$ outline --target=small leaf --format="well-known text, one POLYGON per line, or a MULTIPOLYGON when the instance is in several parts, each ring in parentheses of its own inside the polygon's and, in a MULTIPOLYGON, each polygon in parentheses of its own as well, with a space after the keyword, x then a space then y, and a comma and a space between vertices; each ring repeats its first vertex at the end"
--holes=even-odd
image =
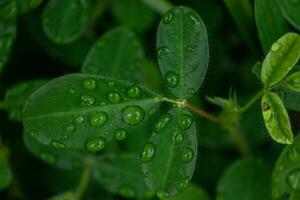
POLYGON ((252 74, 254 74, 260 81, 261 79, 261 73, 262 63, 259 61, 253 65, 252 70, 252 74))
POLYGON ((218 193, 217 200, 255 200, 270 200, 270 180, 269 182, 270 176, 269 169, 265 165, 265 164, 260 161, 251 159, 242 159, 244 160, 239 160, 235 162, 226 170, 218 184, 218 193))
POLYGON ((126 198, 143 199, 147 199, 153 197, 153 193, 149 191, 148 187, 145 185, 144 178, 143 174, 141 170, 141 163, 138 157, 132 154, 123 154, 117 155, 105 155, 101 158, 104 158, 98 162, 95 167, 95 176, 97 181, 102 185, 109 191, 116 194, 126 198))
POLYGON ((282 12, 284 16, 290 24, 300 31, 300 17, 299 13, 300 9, 300 1, 298 0, 277 0, 281 9, 282 12))
POLYGON ((281 12, 276 0, 255 0, 255 19, 258 32, 260 40, 261 43, 263 48, 264 54, 267 54, 272 45, 276 40, 287 32, 289 31, 288 23, 285 20, 281 12))
POLYGON ((153 10, 152 10, 145 4, 140 0, 113 0, 111 1, 113 14, 116 19, 120 24, 141 32, 147 30, 152 24, 154 20, 155 16, 155 14, 153 10))
POLYGON ((77 74, 70 74, 53 80, 49 82, 34 93, 25 104, 23 112, 23 121, 25 129, 28 133, 35 132, 36 137, 39 142, 46 145, 51 145, 56 148, 74 149, 81 150, 88 150, 93 152, 102 150, 106 145, 106 143, 114 137, 114 131, 143 124, 148 118, 149 111, 157 106, 159 101, 156 94, 141 86, 128 82, 111 79, 93 75, 77 74), (133 96, 127 92, 133 87, 137 88, 133 96))
POLYGON ((272 92, 266 92, 263 97, 262 100, 262 105, 261 105, 263 117, 264 119, 265 125, 272 139, 279 143, 286 144, 291 144, 293 141, 293 134, 292 132, 288 114, 279 96, 276 94, 272 92))
POLYGON ((179 98, 183 98, 190 97, 189 90, 198 90, 204 79, 208 65, 209 55, 208 40, 205 26, 199 15, 193 10, 189 8, 180 6, 181 7, 176 7, 168 11, 163 17, 158 28, 157 41, 157 52, 160 68, 165 82, 171 92, 179 98))
POLYGON ((75 198, 75 196, 73 192, 65 192, 65 193, 57 195, 49 199, 50 200, 74 200, 75 198))
POLYGON ((208 200, 210 199, 206 192, 203 189, 196 185, 192 184, 190 184, 185 190, 178 194, 170 198, 167 199, 170 200, 208 200))
POLYGON ((46 83, 46 80, 33 80, 29 81, 23 82, 14 85, 8 89, 2 102, 0 102, 0 108, 5 109, 9 114, 10 119, 18 121, 22 121, 22 110, 25 103, 32 93, 35 91, 44 84, 46 83))
POLYGON ((85 30, 89 22, 89 16, 90 0, 50 0, 47 4, 43 11, 42 20, 43 28, 47 36, 56 43, 63 44, 69 43, 79 38, 85 30))
POLYGON ((0 5, 0 25, 1 29, 0 34, 0 72, 2 71, 3 67, 6 63, 10 54, 11 49, 16 36, 16 26, 17 10, 17 6, 15 1, 13 0, 9 0, 11 1, 6 1, 0 5))
POLYGON ((146 183, 153 192, 155 192, 158 197, 162 199, 172 196, 181 191, 187 186, 193 175, 197 156, 197 142, 196 127, 191 114, 189 111, 178 108, 173 108, 171 111, 161 116, 154 127, 154 131, 148 142, 145 145, 141 154, 141 159, 143 162, 143 170, 146 183))
POLYGON ((288 89, 284 89, 283 92, 284 96, 283 94, 283 101, 285 106, 289 109, 296 111, 300 111, 300 93, 298 92, 292 91, 288 89))
POLYGON ((269 87, 274 85, 284 78, 288 73, 295 65, 298 61, 300 57, 300 36, 295 33, 287 33, 275 42, 272 46, 264 61, 262 66, 261 79, 265 86, 269 87))
POLYGON ((16 1, 18 5, 18 10, 19 14, 23 14, 32 10, 39 6, 43 1, 44 0, 16 0, 16 1))
POLYGON ((290 89, 291 90, 295 91, 300 92, 300 72, 296 72, 292 74, 285 78, 284 82, 284 86, 290 89))
POLYGON ((280 199, 280 197, 287 193, 292 194, 294 191, 295 193, 299 192, 300 186, 300 136, 298 135, 295 139, 294 143, 290 145, 286 146, 280 155, 274 167, 273 173, 272 176, 272 197, 275 199, 280 199))
POLYGON ((7 159, 7 149, 5 147, 1 146, 0 147, 0 191, 3 190, 9 186, 12 181, 12 173, 9 167, 7 159))

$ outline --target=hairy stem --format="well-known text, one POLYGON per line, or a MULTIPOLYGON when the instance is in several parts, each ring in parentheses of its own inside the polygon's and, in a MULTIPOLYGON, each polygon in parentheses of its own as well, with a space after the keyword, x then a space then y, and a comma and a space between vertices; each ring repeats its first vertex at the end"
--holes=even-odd
POLYGON ((143 2, 151 8, 160 14, 164 14, 167 11, 173 7, 172 3, 166 0, 142 0, 142 2, 143 2))
POLYGON ((264 92, 264 90, 259 91, 254 97, 253 97, 247 102, 249 103, 247 103, 242 107, 240 111, 241 111, 241 113, 245 112, 247 110, 256 102, 260 99, 264 92))
POLYGON ((188 103, 184 105, 186 106, 185 107, 196 113, 205 118, 213 122, 218 123, 219 121, 218 117, 214 116, 214 115, 203 110, 189 103, 188 103))

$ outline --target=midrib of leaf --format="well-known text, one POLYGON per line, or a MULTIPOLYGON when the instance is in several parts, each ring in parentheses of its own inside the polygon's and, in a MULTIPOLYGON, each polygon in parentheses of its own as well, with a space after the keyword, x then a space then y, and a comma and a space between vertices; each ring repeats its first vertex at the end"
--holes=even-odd
POLYGON ((120 60, 122 52, 121 50, 123 47, 124 42, 125 38, 125 34, 121 34, 121 37, 120 42, 117 49, 116 54, 115 61, 112 67, 113 71, 112 69, 112 74, 117 74, 117 72, 119 69, 118 67, 120 60))
POLYGON ((180 23, 180 49, 181 59, 180 74, 181 72, 180 78, 181 76, 180 80, 180 84, 181 88, 180 89, 181 97, 184 96, 184 92, 183 91, 185 79, 184 76, 185 75, 184 72, 184 46, 183 37, 184 39, 183 34, 183 11, 184 13, 183 9, 181 9, 180 20, 179 19, 180 23))
POLYGON ((74 108, 74 110, 68 111, 51 113, 47 114, 40 115, 29 117, 24 118, 24 120, 38 119, 52 117, 58 117, 72 115, 77 114, 88 113, 93 112, 99 109, 100 109, 103 111, 105 111, 111 108, 116 107, 121 107, 125 106, 130 105, 133 103, 141 103, 145 104, 148 102, 159 102, 161 101, 158 97, 155 97, 151 98, 139 100, 129 102, 125 102, 117 104, 112 104, 104 106, 92 106, 84 108, 74 108))

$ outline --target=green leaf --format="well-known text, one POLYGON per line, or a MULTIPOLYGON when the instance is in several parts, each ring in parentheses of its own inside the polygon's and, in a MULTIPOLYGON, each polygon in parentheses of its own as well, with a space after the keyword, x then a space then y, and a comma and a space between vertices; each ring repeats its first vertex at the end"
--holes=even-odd
POLYGON ((288 114, 279 96, 276 94, 272 92, 266 92, 262 98, 262 103, 261 107, 265 125, 272 139, 279 143, 286 144, 291 144, 293 141, 293 134, 292 132, 288 114))
POLYGON ((210 199, 206 192, 203 189, 196 185, 192 184, 190 184, 185 190, 178 194, 170 198, 167 199, 170 200, 208 200, 210 199))
POLYGON ((286 146, 280 155, 275 165, 272 176, 272 197, 275 199, 280 199, 280 197, 287 193, 299 192, 300 186, 300 136, 298 135, 295 139, 294 143, 290 145, 286 146))
POLYGON ((264 53, 267 54, 272 45, 276 40, 287 32, 289 31, 288 23, 285 20, 281 12, 276 0, 255 0, 255 16, 256 24, 260 41, 262 45, 264 53))
POLYGON ((57 0, 50 0, 44 9, 42 17, 42 22, 44 31, 49 38, 55 42, 60 44, 64 44, 69 43, 79 38, 85 30, 89 22, 89 18, 90 2, 89 0, 63 0, 65 1, 57 0))
POLYGON ((16 0, 16 1, 18 5, 18 10, 19 14, 23 14, 32 10, 38 7, 43 1, 44 0, 16 0))
POLYGON ((97 181, 102 185, 109 191, 113 193, 117 194, 123 197, 128 198, 140 199, 149 198, 153 197, 153 193, 149 191, 148 187, 145 185, 144 178, 143 174, 141 170, 141 162, 137 156, 132 154, 128 154, 122 153, 123 154, 115 155, 110 154, 108 155, 103 155, 102 159, 96 164, 94 173, 97 181))
POLYGON ((284 78, 288 73, 295 65, 298 61, 300 57, 300 36, 295 33, 287 33, 275 42, 272 46, 264 61, 262 66, 261 79, 265 86, 269 87, 274 85, 284 78))
POLYGON ((87 153, 77 151, 73 151, 62 149, 54 149, 53 147, 45 145, 41 143, 36 140, 35 135, 30 135, 27 133, 23 133, 23 138, 25 145, 29 152, 36 156, 38 158, 45 162, 45 163, 56 166, 59 168, 70 170, 70 169, 74 169, 82 167, 83 162, 88 155, 87 153))
POLYGON ((125 80, 133 81, 140 80, 140 71, 138 63, 145 57, 141 45, 136 37, 133 32, 126 28, 122 27, 118 27, 109 31, 102 36, 93 46, 87 56, 83 65, 82 70, 83 73, 94 74, 113 77, 118 78, 125 80))
POLYGON ((296 111, 300 111, 300 93, 298 92, 292 91, 288 89, 284 89, 283 92, 284 96, 283 94, 283 101, 285 106, 289 109, 296 111))
POLYGON ((174 108, 166 114, 161 115, 154 127, 154 132, 147 143, 145 145, 141 154, 141 159, 143 162, 143 170, 146 183, 152 191, 155 191, 157 196, 162 199, 172 196, 185 188, 191 179, 193 174, 197 156, 197 143, 196 126, 193 120, 193 118, 190 112, 181 108, 174 108))
POLYGON ((284 16, 290 24, 294 26, 299 32, 300 30, 300 17, 299 13, 300 9, 300 2, 297 0, 277 0, 281 9, 282 12, 284 16))
POLYGON ((18 121, 22 121, 22 110, 25 103, 32 93, 35 91, 44 84, 46 83, 46 80, 30 80, 32 81, 27 81, 19 83, 10 87, 7 91, 5 95, 4 100, 0 102, 0 107, 1 109, 5 109, 9 114, 10 119, 18 121))
POLYGON ((120 24, 141 32, 147 30, 152 24, 154 20, 155 16, 155 14, 153 10, 152 10, 145 4, 140 0, 113 0, 111 1, 113 14, 116 19, 120 24))
POLYGON ((292 193, 289 199, 290 200, 299 200, 300 198, 300 192, 296 191, 292 193))
POLYGON ((175 7, 166 13, 160 23, 157 36, 157 51, 160 68, 165 82, 172 93, 179 98, 185 98, 190 96, 191 91, 196 91, 201 85, 204 79, 208 65, 209 55, 208 40, 205 26, 199 15, 192 9, 185 7, 175 7))
POLYGON ((77 74, 70 74, 53 80, 49 82, 34 93, 25 104, 23 112, 23 121, 25 129, 29 133, 34 133, 38 141, 46 145, 51 145, 56 148, 75 149, 80 150, 99 151, 103 149, 108 141, 112 139, 116 130, 121 130, 140 125, 144 123, 148 118, 148 112, 157 106, 159 101, 156 94, 141 86, 128 82, 111 79, 93 75, 77 74))
POLYGON ((6 1, 0 5, 0 72, 2 71, 3 67, 6 63, 8 60, 12 46, 16 36, 16 26, 17 10, 17 6, 14 0, 9 0, 11 1, 6 1))
POLYGON ((218 184, 218 193, 217 200, 255 200, 267 200, 271 199, 270 196, 270 176, 269 169, 265 165, 265 164, 260 161, 251 159, 242 159, 244 160, 239 160, 233 163, 225 172, 218 184))
POLYGON ((260 81, 261 79, 261 75, 262 63, 259 61, 255 63, 252 68, 252 74, 254 74, 260 81))
POLYGON ((7 150, 4 146, 0 146, 0 191, 3 190, 9 186, 12 181, 12 173, 9 167, 7 157, 7 150))
POLYGON ((75 196, 73 192, 65 192, 65 193, 57 195, 49 199, 50 200, 74 200, 75 198, 75 196))
POLYGON ((300 92, 300 72, 296 72, 292 74, 285 78, 284 82, 284 86, 290 89, 291 90, 295 91, 300 92))

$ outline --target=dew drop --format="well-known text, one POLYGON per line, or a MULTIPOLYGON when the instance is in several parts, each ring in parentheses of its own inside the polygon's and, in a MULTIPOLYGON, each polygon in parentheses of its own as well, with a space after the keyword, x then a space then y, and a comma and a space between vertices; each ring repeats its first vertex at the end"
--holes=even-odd
POLYGON ((78 123, 82 123, 84 121, 84 117, 82 116, 77 116, 75 119, 76 122, 78 123))
POLYGON ((168 72, 167 72, 165 76, 165 80, 168 86, 174 88, 178 85, 179 81, 179 75, 174 72, 170 71, 168 72))
POLYGON ((282 45, 278 42, 275 42, 271 47, 271 51, 274 52, 275 52, 279 51, 282 45))
POLYGON ((187 92, 188 92, 189 95, 195 95, 196 94, 196 90, 193 88, 189 88, 187 92))
POLYGON ((113 87, 115 83, 113 81, 109 81, 108 84, 109 87, 113 87))
POLYGON ((35 131, 32 130, 28 132, 30 136, 34 137, 32 138, 37 138, 38 137, 38 133, 35 131))
POLYGON ((156 196, 160 199, 165 199, 169 197, 169 193, 163 190, 159 190, 156 192, 156 196))
POLYGON ((73 132, 75 129, 75 125, 73 124, 69 124, 65 127, 65 131, 68 133, 73 132))
POLYGON ((47 152, 43 152, 40 154, 40 158, 47 163, 52 164, 54 164, 56 161, 56 157, 52 154, 47 152))
POLYGON ((156 149, 155 145, 151 142, 149 142, 144 146, 143 150, 140 155, 140 160, 141 158, 142 162, 147 163, 151 161, 152 161, 152 160, 155 155, 156 149))
POLYGON ((300 190, 300 169, 296 169, 294 170, 289 173, 288 174, 286 178, 286 182, 289 187, 294 190, 300 190))
POLYGON ((158 58, 160 59, 169 52, 169 49, 166 47, 159 47, 157 50, 158 58))
POLYGON ((167 114, 165 114, 161 117, 160 117, 158 121, 155 125, 154 130, 156 133, 160 133, 169 125, 172 120, 172 114, 171 116, 168 112, 167 114))
POLYGON ((192 161, 192 160, 194 157, 194 153, 192 149, 190 148, 185 148, 184 150, 183 148, 182 155, 182 159, 184 162, 188 162, 192 161))
POLYGON ((290 147, 288 151, 288 158, 292 161, 296 161, 300 159, 300 154, 299 150, 295 147, 290 147))
POLYGON ((87 89, 91 89, 92 90, 96 88, 96 81, 93 79, 87 79, 83 82, 83 86, 87 89))
POLYGON ((123 117, 126 123, 130 125, 136 125, 142 122, 145 116, 145 113, 143 109, 139 106, 128 106, 124 108, 122 112, 123 113, 123 117))
POLYGON ((195 24, 199 24, 200 20, 200 18, 198 14, 194 11, 189 11, 191 12, 187 12, 189 13, 187 14, 189 19, 195 24))
POLYGON ((136 98, 140 96, 141 92, 141 89, 137 86, 130 86, 132 87, 128 88, 127 92, 128 96, 132 98, 136 98))
POLYGON ((183 142, 184 138, 184 135, 182 133, 178 133, 174 136, 174 140, 175 144, 179 144, 183 142))
POLYGON ((76 90, 71 88, 67 90, 69 91, 68 92, 72 94, 75 94, 76 92, 76 90))
POLYGON ((178 122, 179 122, 179 126, 182 130, 186 130, 190 128, 193 123, 193 120, 191 116, 186 114, 182 114, 184 115, 181 115, 178 122))
POLYGON ((121 99, 120 95, 118 95, 120 94, 116 92, 112 92, 108 94, 108 100, 112 103, 119 103, 121 99))
POLYGON ((175 15, 173 11, 171 10, 167 12, 163 17, 163 22, 164 24, 168 24, 172 22, 174 18, 175 15))
POLYGON ((96 152, 100 151, 104 149, 106 145, 106 141, 105 138, 101 137, 96 137, 98 138, 89 139, 86 143, 86 147, 88 151, 92 152, 96 152))
POLYGON ((114 133, 115 139, 120 141, 126 139, 127 135, 127 134, 126 130, 122 129, 117 129, 114 133))
POLYGON ((178 191, 183 191, 187 186, 190 180, 190 179, 191 178, 187 177, 183 179, 179 184, 177 188, 178 191))
POLYGON ((104 112, 99 112, 92 114, 92 115, 90 119, 90 124, 95 127, 99 127, 105 124, 107 120, 107 118, 108 118, 106 113, 104 112))
POLYGON ((51 142, 51 146, 57 149, 61 149, 65 148, 65 144, 64 144, 61 142, 57 140, 52 140, 51 142))
POLYGON ((94 97, 87 95, 82 95, 81 98, 81 103, 84 105, 89 106, 94 104, 95 102, 95 101, 94 97))
POLYGON ((128 186, 122 186, 119 190, 119 194, 124 197, 127 198, 134 198, 136 194, 133 188, 132 188, 128 186))

